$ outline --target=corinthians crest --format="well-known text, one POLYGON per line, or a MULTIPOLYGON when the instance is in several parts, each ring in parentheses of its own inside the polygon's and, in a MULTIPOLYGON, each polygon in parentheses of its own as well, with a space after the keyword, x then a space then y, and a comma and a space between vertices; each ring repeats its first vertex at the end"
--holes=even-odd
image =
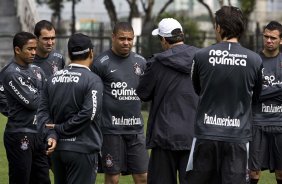
POLYGON ((38 69, 34 69, 33 72, 38 80, 41 81, 42 81, 42 77, 40 71, 38 69))
POLYGON ((27 138, 27 136, 26 136, 22 139, 21 140, 21 144, 20 148, 25 151, 26 150, 28 149, 29 141, 27 138))
POLYGON ((59 70, 57 65, 59 65, 54 61, 53 60, 52 65, 51 63, 53 73, 55 73, 59 70))
POLYGON ((109 153, 105 158, 105 164, 107 168, 108 166, 108 168, 113 166, 113 160, 111 155, 109 153))
POLYGON ((144 74, 144 72, 140 66, 139 64, 135 63, 134 66, 134 73, 139 76, 144 74))

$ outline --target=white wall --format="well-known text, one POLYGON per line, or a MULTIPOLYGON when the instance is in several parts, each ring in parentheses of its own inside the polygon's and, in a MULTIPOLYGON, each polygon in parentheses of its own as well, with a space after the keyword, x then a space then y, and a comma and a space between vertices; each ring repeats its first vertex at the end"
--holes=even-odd
POLYGON ((36 9, 36 5, 35 0, 17 0, 16 3, 17 11, 17 15, 19 18, 22 30, 25 31, 33 32, 35 23, 39 20, 39 17, 36 9))

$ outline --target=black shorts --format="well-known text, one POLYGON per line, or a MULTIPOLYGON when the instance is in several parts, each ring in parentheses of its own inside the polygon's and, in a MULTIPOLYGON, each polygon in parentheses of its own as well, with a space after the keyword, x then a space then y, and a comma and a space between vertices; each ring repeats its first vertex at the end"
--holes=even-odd
POLYGON ((103 172, 110 174, 120 174, 118 173, 127 174, 142 174, 147 172, 149 156, 145 146, 145 139, 144 134, 114 135, 110 134, 103 135, 102 157, 101 159, 103 172))
POLYGON ((12 133, 4 132, 4 143, 7 157, 9 165, 9 183, 16 183, 27 184, 31 183, 46 184, 50 184, 49 173, 49 166, 47 156, 45 153, 43 142, 39 138, 38 134, 32 133, 12 133))
POLYGON ((250 153, 249 166, 250 170, 255 171, 265 170, 267 169, 271 171, 278 170, 282 170, 282 133, 280 133, 275 129, 271 129, 255 126, 254 125, 253 132, 253 140, 250 144, 250 153))
POLYGON ((191 150, 165 150, 158 147, 154 148, 153 147, 151 151, 148 171, 148 184, 167 184, 165 183, 173 184, 177 183, 178 180, 180 184, 188 184, 188 183, 186 175, 186 168, 190 151, 191 150))
POLYGON ((226 184, 224 183, 233 184, 246 184, 247 156, 247 143, 234 143, 218 141, 207 140, 197 139, 195 144, 194 153, 191 149, 191 155, 193 152, 193 170, 188 172, 188 180, 189 184, 226 184))

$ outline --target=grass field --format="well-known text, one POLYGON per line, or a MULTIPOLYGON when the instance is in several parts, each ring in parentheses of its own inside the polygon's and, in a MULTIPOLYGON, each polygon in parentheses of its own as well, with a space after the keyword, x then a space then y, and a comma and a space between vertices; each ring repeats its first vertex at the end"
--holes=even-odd
MULTIPOLYGON (((8 165, 6 157, 6 155, 3 142, 3 135, 4 129, 6 122, 6 118, 1 115, 0 116, 0 184, 8 184, 8 165)), ((262 173, 262 176, 260 181, 259 184, 276 184, 275 178, 274 174, 270 174, 268 171, 262 173)), ((130 176, 121 176, 120 180, 120 184, 132 184, 133 182, 132 177, 130 176)), ((104 179, 102 174, 98 174, 96 182, 96 184, 103 184, 104 179)), ((147 113, 144 113, 144 120, 147 120, 147 113)), ((52 173, 51 175, 51 180, 52 178, 52 173)))

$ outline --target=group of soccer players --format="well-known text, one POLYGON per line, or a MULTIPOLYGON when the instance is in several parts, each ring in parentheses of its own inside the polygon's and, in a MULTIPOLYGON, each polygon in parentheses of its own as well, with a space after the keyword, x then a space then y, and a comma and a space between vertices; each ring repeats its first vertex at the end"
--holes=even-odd
POLYGON ((157 29, 153 30, 152 35, 157 36, 164 51, 153 55, 147 62, 142 56, 131 51, 133 46, 134 32, 132 26, 126 22, 119 22, 113 27, 111 48, 95 57, 94 46, 89 36, 78 33, 71 35, 68 42, 69 65, 65 66, 65 58, 54 49, 56 35, 54 27, 49 21, 43 20, 35 25, 34 34, 27 32, 17 33, 13 39, 14 56, 1 71, 0 80, 1 84, 0 93, 1 112, 8 117, 4 135, 4 143, 9 164, 9 184, 50 184, 49 169, 53 170, 55 183, 82 184, 95 184, 97 171, 105 173, 105 184, 119 183, 120 175, 131 174, 135 184, 172 184, 178 181, 182 184, 257 184, 262 170, 267 169, 274 172, 278 184, 282 183, 282 59, 279 47, 282 42, 282 24, 272 21, 264 27, 263 36, 264 49, 258 54, 241 46, 239 41, 245 30, 244 16, 239 8, 225 5, 215 13, 215 32, 218 43, 202 49, 184 43, 184 31, 180 23, 172 18, 166 18, 159 22, 157 29), (151 101, 146 137, 144 133, 144 123, 141 111, 141 101, 151 101), (246 170, 250 180, 246 181, 246 170), (151 149, 150 158, 147 149, 151 149))

